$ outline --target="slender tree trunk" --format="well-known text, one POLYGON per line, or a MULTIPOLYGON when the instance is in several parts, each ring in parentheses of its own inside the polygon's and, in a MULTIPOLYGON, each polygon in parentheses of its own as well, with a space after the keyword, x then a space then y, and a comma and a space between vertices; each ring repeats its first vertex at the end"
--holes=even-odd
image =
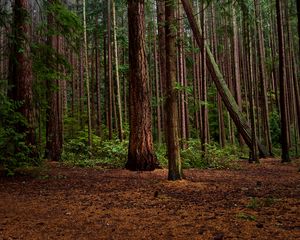
POLYGON ((183 44, 184 40, 184 34, 182 15, 182 9, 181 5, 177 4, 178 8, 178 19, 179 17, 178 23, 179 27, 178 36, 178 41, 177 45, 178 51, 178 77, 179 77, 178 81, 183 88, 183 89, 180 93, 179 99, 180 107, 180 117, 181 115, 180 127, 181 145, 183 149, 187 148, 187 131, 186 127, 187 127, 186 105, 186 101, 185 97, 186 93, 186 78, 185 73, 184 48, 183 44))
POLYGON ((160 99, 161 97, 160 90, 159 71, 159 60, 157 48, 156 31, 157 29, 154 27, 154 50, 154 55, 155 73, 155 89, 156 105, 157 123, 157 140, 159 145, 161 145, 162 141, 162 127, 161 120, 162 122, 161 114, 162 116, 161 109, 160 99))
POLYGON ((112 70, 112 61, 111 42, 111 0, 108 0, 107 5, 108 3, 107 20, 107 43, 108 67, 107 71, 108 73, 108 119, 108 123, 109 137, 110 141, 112 139, 113 117, 113 89, 112 70))
POLYGON ((270 154, 272 155, 272 146, 270 130, 269 119, 269 111, 267 93, 267 82, 265 64, 265 53, 264 38, 262 26, 262 19, 260 5, 260 1, 256 1, 255 4, 256 23, 258 35, 258 46, 259 74, 261 82, 262 106, 262 118, 264 129, 264 138, 266 143, 266 147, 268 148, 270 154))
POLYGON ((153 170, 159 165, 154 154, 153 145, 151 119, 150 104, 147 74, 147 65, 145 39, 145 23, 144 0, 128 0, 128 18, 129 40, 129 63, 130 77, 129 90, 130 132, 128 155, 128 159, 126 165, 127 169, 136 171, 139 170, 153 170))
POLYGON ((91 113, 90 94, 89 77, 89 73, 88 54, 88 46, 87 39, 86 20, 86 4, 85 0, 83 0, 83 19, 84 37, 84 57, 85 63, 84 61, 85 69, 85 79, 86 83, 87 101, 87 105, 88 123, 88 142, 89 146, 92 146, 92 130, 91 113))
POLYGON ((298 53, 299 55, 298 55, 300 59, 300 2, 299 0, 296 0, 297 12, 298 26, 297 24, 298 28, 298 53))
POLYGON ((201 108, 201 117, 202 115, 201 122, 201 148, 205 158, 206 154, 207 151, 206 146, 208 143, 208 135, 209 129, 208 131, 209 126, 208 121, 207 97, 207 80, 206 61, 205 46, 206 44, 204 39, 206 38, 205 26, 206 22, 206 13, 205 9, 206 7, 204 3, 202 3, 201 6, 202 16, 201 14, 202 35, 204 42, 204 44, 200 47, 201 49, 201 99, 202 103, 201 108))
POLYGON ((117 33, 116 28, 117 30, 116 22, 115 3, 115 2, 116 1, 112 0, 112 12, 113 32, 114 49, 115 67, 116 84, 117 98, 117 102, 118 110, 117 108, 118 122, 117 121, 118 125, 119 138, 121 142, 123 139, 123 129, 122 124, 123 126, 122 119, 122 109, 121 100, 120 85, 119 72, 118 53, 117 37, 117 33))
POLYGON ((166 119, 166 138, 167 142, 168 162, 169 167, 168 178, 170 180, 177 180, 182 178, 182 174, 180 154, 179 150, 178 127, 177 95, 175 88, 176 80, 176 33, 175 29, 176 23, 175 13, 176 7, 176 0, 171 0, 169 1, 165 1, 166 29, 165 27, 166 47, 166 101, 165 105, 166 119))
MULTIPOLYGON (((161 92, 162 96, 165 96, 166 70, 166 66, 165 45, 165 7, 164 0, 156 0, 157 8, 157 14, 158 34, 158 42, 159 62, 159 77, 161 89, 161 92)), ((162 121, 162 127, 161 127, 164 132, 165 129, 165 124, 166 122, 165 115, 164 111, 161 111, 162 117, 161 115, 162 121)))
MULTIPOLYGON (((239 39, 237 23, 236 16, 236 4, 233 4, 232 7, 232 15, 233 33, 233 37, 234 65, 234 72, 235 86, 236 100, 239 107, 239 109, 242 113, 242 107, 241 88, 240 59, 239 53, 240 55, 239 46, 239 39)), ((239 142, 241 146, 244 145, 244 141, 241 134, 239 134, 239 142)))
POLYGON ((96 93, 96 106, 97 110, 96 125, 96 131, 99 137, 100 135, 101 137, 101 126, 102 122, 101 115, 101 86, 100 81, 101 83, 100 77, 100 73, 99 75, 101 65, 99 60, 101 59, 100 55, 98 37, 98 33, 97 35, 98 29, 98 20, 99 18, 97 16, 96 21, 96 27, 97 31, 95 35, 95 67, 96 93))
POLYGON ((278 35, 279 60, 279 80, 280 98, 280 102, 281 124, 281 134, 282 158, 282 162, 289 162, 290 160, 289 156, 288 131, 289 130, 287 124, 288 124, 287 113, 287 102, 286 104, 287 98, 286 94, 287 92, 287 86, 285 59, 285 51, 283 31, 282 18, 282 7, 281 2, 280 0, 276 0, 277 27, 278 35))

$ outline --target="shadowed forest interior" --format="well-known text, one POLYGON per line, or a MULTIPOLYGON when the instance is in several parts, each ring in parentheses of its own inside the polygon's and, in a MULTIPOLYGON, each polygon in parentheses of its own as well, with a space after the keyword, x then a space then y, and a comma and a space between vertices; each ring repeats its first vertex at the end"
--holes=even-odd
MULTIPOLYGON (((257 190, 263 182, 273 183, 276 171, 282 169, 281 177, 293 185, 285 186, 283 182, 278 183, 278 199, 283 198, 294 207, 290 209, 296 221, 299 210, 299 185, 300 119, 300 3, 296 0, 148 0, 0 0, 0 165, 1 187, 12 184, 9 178, 19 184, 25 179, 38 188, 34 179, 57 181, 60 177, 75 181, 70 172, 80 178, 87 173, 104 182, 103 173, 114 182, 113 176, 121 176, 120 190, 133 181, 140 181, 147 191, 153 179, 155 199, 164 192, 166 199, 174 197, 171 192, 176 188, 179 195, 193 196, 193 191, 184 193, 183 185, 197 189, 195 182, 208 180, 217 177, 217 183, 222 185, 230 176, 237 182, 228 189, 237 195, 236 188, 240 188, 255 206, 252 210, 266 206, 271 193, 263 189, 260 196, 252 194, 250 186, 240 186, 243 170, 247 179, 253 173, 257 190), (173 184, 162 179, 179 180, 173 184)), ((216 231, 205 230, 202 234, 203 239, 223 239, 228 229, 226 225, 226 230, 216 231)), ((0 223, 0 235, 9 238, 13 228, 6 230, 0 223)), ((292 240, 299 234, 299 226, 290 227, 292 240)), ((274 238, 289 239, 281 229, 274 238)), ((242 212, 238 219, 251 220, 251 215, 242 212)), ((184 233, 174 232, 174 239, 184 239, 184 233)), ((104 232, 103 239, 114 235, 110 232, 104 232)), ((243 239, 253 236, 263 240, 263 235, 249 235, 243 239)), ((222 198, 226 195, 226 185, 221 192, 222 198)), ((129 234, 125 239, 136 239, 129 234)), ((204 192, 212 190, 202 186, 204 192)), ((37 232, 31 237, 41 237, 37 232)), ((16 236, 22 237, 24 233, 19 232, 16 236)), ((161 239, 154 234, 152 239, 161 239)), ((139 228, 139 234, 146 234, 139 228)), ((110 184, 104 188, 111 189, 110 184)))

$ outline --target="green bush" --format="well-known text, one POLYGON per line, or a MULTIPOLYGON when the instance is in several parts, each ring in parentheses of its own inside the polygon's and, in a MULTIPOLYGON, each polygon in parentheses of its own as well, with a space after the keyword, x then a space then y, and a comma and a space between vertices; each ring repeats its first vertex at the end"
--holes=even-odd
MULTIPOLYGON (((186 143, 188 147, 184 149, 181 149, 181 153, 182 167, 186 169, 191 168, 199 168, 203 169, 208 168, 224 169, 229 168, 237 168, 237 165, 235 161, 242 154, 240 149, 236 146, 228 145, 222 148, 217 144, 213 142, 206 145, 207 151, 205 158, 201 149, 201 144, 199 140, 191 140, 186 143)), ((158 159, 162 167, 168 167, 168 161, 166 153, 166 146, 164 145, 159 146, 155 144, 155 152, 158 159)))
POLYGON ((32 151, 35 151, 34 146, 28 146, 25 141, 26 137, 26 132, 19 132, 17 128, 25 128, 27 123, 25 117, 17 111, 23 103, 20 102, 12 101, 2 94, 0 94, 0 166, 6 171, 8 175, 13 175, 16 168, 17 168, 35 165, 39 165, 41 160, 31 157, 32 151))
POLYGON ((126 162, 127 156, 128 141, 125 140, 121 142, 118 140, 112 140, 102 141, 101 138, 95 135, 92 135, 93 144, 92 147, 89 147, 87 142, 88 136, 87 128, 86 130, 80 132, 77 138, 71 139, 67 141, 64 146, 64 151, 62 155, 62 160, 67 164, 75 166, 86 167, 93 167, 98 166, 112 168, 119 168, 124 166, 126 162))

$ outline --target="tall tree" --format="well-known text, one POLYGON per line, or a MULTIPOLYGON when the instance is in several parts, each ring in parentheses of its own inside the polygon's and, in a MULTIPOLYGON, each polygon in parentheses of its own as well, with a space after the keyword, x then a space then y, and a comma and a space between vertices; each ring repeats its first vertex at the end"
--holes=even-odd
POLYGON ((10 63, 10 79, 12 87, 9 94, 13 99, 22 103, 21 107, 19 109, 20 113, 24 116, 27 121, 27 126, 18 126, 20 132, 25 133, 27 132, 26 137, 26 142, 28 146, 35 146, 36 142, 35 135, 35 127, 34 129, 35 119, 33 101, 33 93, 32 88, 33 84, 32 63, 30 52, 30 38, 31 34, 30 27, 29 3, 28 0, 15 0, 15 4, 13 6, 13 20, 14 24, 13 33, 13 40, 10 63))
POLYGON ((283 25, 282 21, 283 19, 282 15, 283 13, 282 8, 282 4, 281 0, 276 0, 276 7, 277 25, 278 39, 279 61, 279 80, 280 98, 280 102, 281 124, 281 140, 282 152, 281 159, 282 157, 282 162, 288 162, 290 161, 289 154, 288 130, 289 131, 287 124, 288 126, 287 109, 287 95, 286 97, 287 89, 286 67, 285 58, 285 45, 283 31, 283 25))
POLYGON ((121 141, 123 140, 122 113, 121 97, 120 88, 119 70, 118 53, 117 34, 116 15, 115 1, 113 0, 112 1, 112 13, 113 31, 113 35, 114 49, 115 69, 116 86, 117 96, 117 112, 118 118, 117 122, 120 142, 121 141))
POLYGON ((90 93, 89 81, 89 77, 88 50, 87 34, 86 19, 86 2, 87 1, 83 0, 83 18, 84 44, 84 57, 85 63, 84 61, 85 69, 85 78, 86 84, 87 100, 87 104, 88 122, 88 143, 91 147, 92 143, 92 127, 91 112, 90 93))
POLYGON ((107 114, 107 122, 109 133, 109 139, 112 139, 113 117, 113 89, 112 70, 112 59, 111 40, 111 0, 108 0, 107 3, 108 8, 107 9, 107 59, 108 63, 107 64, 108 84, 108 93, 107 105, 108 109, 107 114))
POLYGON ((263 124, 263 131, 266 144, 266 148, 267 147, 270 154, 272 154, 272 146, 270 130, 269 117, 269 110, 267 94, 267 81, 266 77, 265 60, 265 52, 264 35, 262 27, 262 22, 261 3, 260 1, 256 1, 255 4, 255 9, 256 21, 258 40, 257 38, 258 50, 259 70, 260 83, 261 87, 262 110, 263 120, 262 118, 263 124))
POLYGON ((169 166, 168 179, 171 180, 177 180, 182 178, 182 172, 180 155, 179 146, 178 131, 178 127, 177 92, 175 88, 176 80, 176 20, 175 16, 176 6, 176 0, 165 0, 165 10, 166 22, 165 33, 166 41, 165 39, 166 47, 166 89, 165 96, 166 100, 165 104, 166 120, 166 135, 168 158, 168 168, 169 166))
MULTIPOLYGON (((58 76, 58 71, 59 39, 60 39, 58 35, 52 34, 48 36, 47 43, 50 50, 51 48, 51 56, 48 57, 48 66, 54 77, 47 79, 47 93, 48 103, 46 125, 46 143, 45 156, 48 160, 59 161, 61 157, 62 149, 62 141, 63 135, 61 127, 62 117, 59 113, 60 113, 60 103, 59 105, 60 91, 61 91, 58 76)), ((53 30, 54 33, 56 26, 53 14, 50 10, 47 17, 48 24, 48 28, 53 30)), ((47 3, 49 8, 50 9, 52 4, 56 4, 56 0, 52 0, 47 3)))
POLYGON ((150 104, 147 71, 147 62, 145 48, 145 23, 144 0, 128 0, 128 19, 129 41, 129 69, 130 73, 129 94, 129 115, 130 132, 128 154, 128 159, 125 167, 130 170, 154 170, 158 164, 153 148, 153 146, 150 104))
MULTIPOLYGON (((159 66, 159 77, 161 89, 161 94, 164 95, 166 79, 166 66, 165 45, 165 5, 164 0, 156 0, 157 10, 157 14, 158 34, 158 38, 159 66)), ((162 130, 164 130, 165 122, 165 116, 164 111, 161 112, 162 124, 162 130)))

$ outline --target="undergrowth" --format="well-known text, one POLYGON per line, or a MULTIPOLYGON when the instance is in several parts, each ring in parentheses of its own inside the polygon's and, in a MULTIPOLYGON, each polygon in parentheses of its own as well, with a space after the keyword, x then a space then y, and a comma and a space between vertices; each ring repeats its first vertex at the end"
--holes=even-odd
MULTIPOLYGON (((122 142, 116 139, 114 140, 103 140, 99 137, 93 134, 93 146, 89 148, 87 141, 87 131, 82 131, 77 138, 71 139, 65 143, 62 157, 62 161, 66 164, 74 166, 85 167, 119 168, 123 168, 127 160, 128 140, 123 140, 122 142)), ((238 147, 229 145, 224 148, 220 148, 216 143, 206 145, 207 151, 205 158, 201 150, 201 143, 197 140, 193 140, 186 143, 187 147, 181 150, 182 167, 186 169, 191 168, 199 168, 206 169, 204 168, 225 169, 236 169, 238 166, 235 160, 238 159, 241 153, 238 147)), ((168 164, 165 145, 161 145, 155 144, 154 148, 157 159, 162 167, 167 168, 168 164)))

